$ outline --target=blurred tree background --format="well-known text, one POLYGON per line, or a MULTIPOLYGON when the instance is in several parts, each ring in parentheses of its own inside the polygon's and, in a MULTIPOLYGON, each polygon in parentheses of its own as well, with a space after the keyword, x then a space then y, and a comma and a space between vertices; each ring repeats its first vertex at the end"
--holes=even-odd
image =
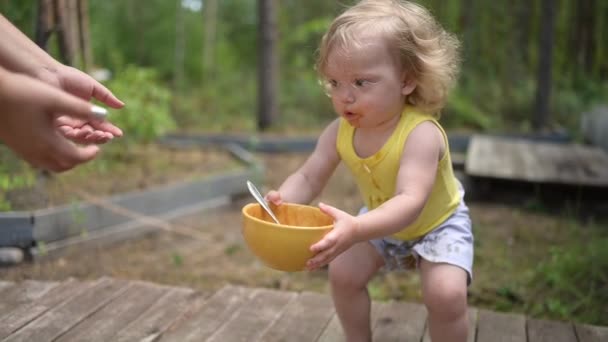
MULTIPOLYGON (((166 89, 171 93, 167 100, 171 117, 180 131, 210 131, 253 132, 259 127, 255 117, 259 109, 258 92, 259 41, 258 25, 263 2, 272 4, 276 40, 277 86, 273 91, 277 105, 270 117, 269 130, 288 133, 315 132, 333 117, 331 106, 318 84, 313 67, 316 49, 322 34, 333 17, 353 1, 297 0, 270 1, 238 0, 140 0, 118 1, 81 0, 87 7, 88 44, 91 52, 91 66, 82 58, 73 58, 73 63, 90 71, 99 68, 110 69, 114 84, 122 82, 131 90, 128 95, 141 98, 132 100, 117 92, 129 105, 123 115, 153 116, 154 108, 133 108, 132 103, 146 104, 147 88, 166 89), (144 84, 130 85, 136 68, 151 75, 144 84)), ((461 79, 444 113, 444 122, 451 130, 517 132, 565 132, 577 137, 581 113, 607 97, 608 47, 607 34, 608 2, 564 0, 502 1, 461 0, 457 1, 421 0, 447 29, 455 33, 462 40, 464 61, 461 79), (543 94, 538 93, 539 80, 544 80, 543 94), (546 114, 538 100, 546 97, 546 114)), ((18 1, 2 0, 0 12, 35 40, 40 3, 69 3, 76 0, 18 1)), ((52 31, 46 46, 55 57, 61 58, 60 45, 52 31)))

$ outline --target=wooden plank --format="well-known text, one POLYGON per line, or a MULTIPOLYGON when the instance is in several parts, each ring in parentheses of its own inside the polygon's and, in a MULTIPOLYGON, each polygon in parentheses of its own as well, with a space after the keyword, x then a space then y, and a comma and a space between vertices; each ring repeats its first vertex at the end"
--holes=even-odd
POLYGON ((240 341, 257 341, 265 332, 282 314, 288 303, 296 297, 295 293, 266 289, 257 289, 252 294, 250 300, 243 304, 240 310, 236 311, 228 322, 217 330, 207 341, 227 342, 240 341))
POLYGON ((124 327, 137 318, 155 302, 161 297, 169 291, 169 287, 164 287, 148 283, 138 282, 133 282, 126 290, 101 309, 78 324, 57 340, 57 342, 78 341, 86 341, 90 342, 101 341, 111 341, 113 336, 124 327))
MULTIPOLYGON (((468 322, 469 320, 468 331, 467 342, 475 342, 476 331, 477 325, 477 309, 469 307, 468 312, 468 322)), ((423 342, 431 342, 428 324, 428 318, 425 328, 425 332, 423 342)))
POLYGON ((189 289, 181 288, 173 288, 162 297, 153 305, 146 310, 141 316, 119 331, 112 341, 120 342, 141 341, 154 341, 160 337, 173 323, 177 321, 188 311, 191 304, 198 303, 206 297, 206 294, 189 289))
MULTIPOLYGON (((321 335, 317 340, 319 342, 328 342, 343 341, 345 338, 341 325, 339 318, 335 313, 331 319, 329 323, 323 331, 321 335)), ((370 324, 373 332, 374 327, 378 325, 380 308, 381 308, 381 304, 377 302, 372 302, 370 324)))
POLYGON ((577 340, 573 325, 571 323, 536 319, 529 319, 527 323, 527 328, 528 342, 576 342, 577 340))
POLYGON ((478 323, 478 310, 475 308, 471 308, 470 306, 469 311, 469 325, 467 342, 475 342, 476 335, 478 323))
POLYGON ((0 281, 0 296, 1 296, 3 291, 15 285, 15 283, 14 282, 4 281, 0 281))
POLYGON ((8 337, 5 341, 52 341, 68 331, 72 327, 96 311, 119 294, 125 289, 126 282, 106 278, 102 278, 93 286, 88 289, 83 293, 75 297, 59 306, 49 310, 32 322, 8 337))
POLYGON ((68 279, 45 293, 42 297, 24 305, 18 307, 4 316, 0 321, 0 339, 4 338, 52 308, 69 299, 83 292, 93 284, 90 282, 84 283, 76 281, 75 279, 68 279))
POLYGON ((420 304, 407 303, 401 302, 389 302, 387 303, 381 303, 378 320, 373 331, 373 340, 380 341, 420 341, 423 337, 427 312, 424 306, 420 304))
POLYGON ((598 148, 591 148, 580 145, 575 145, 573 148, 577 157, 578 161, 582 161, 579 165, 582 172, 586 178, 595 180, 603 183, 608 175, 608 155, 602 150, 598 148))
POLYGON ((579 342, 603 342, 608 341, 608 327, 593 326, 585 324, 575 324, 575 328, 577 336, 578 336, 579 342))
POLYGON ((166 333, 161 337, 160 341, 172 341, 179 342, 200 341, 205 340, 210 336, 236 312, 244 302, 248 300, 253 290, 246 288, 227 285, 223 287, 207 300, 202 308, 183 321, 170 327, 166 333))
POLYGON ((296 342, 300 341, 304 342, 315 341, 327 325, 334 313, 332 300, 329 296, 310 292, 301 292, 297 298, 289 303, 284 313, 267 331, 260 340, 265 342, 292 341, 296 342))
POLYGON ((27 280, 10 287, 2 292, 2 301, 0 301, 0 320, 13 310, 27 303, 29 303, 39 298, 54 287, 55 287, 60 283, 56 282, 44 282, 27 280))
POLYGON ((328 324, 322 332, 316 342, 325 342, 344 341, 345 337, 337 314, 334 314, 328 324))
POLYGON ((466 174, 473 176, 527 181, 543 183, 557 183, 573 185, 608 186, 608 155, 600 149, 576 144, 555 144, 477 135, 471 139, 465 163, 466 174))
POLYGON ((521 315, 495 312, 480 309, 478 312, 477 333, 477 342, 526 342, 526 323, 525 316, 521 315))

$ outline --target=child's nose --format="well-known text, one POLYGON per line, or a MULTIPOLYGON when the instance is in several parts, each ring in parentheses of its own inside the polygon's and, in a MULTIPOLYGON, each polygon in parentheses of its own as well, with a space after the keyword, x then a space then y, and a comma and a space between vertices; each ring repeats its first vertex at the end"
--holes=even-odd
POLYGON ((344 103, 353 103, 355 100, 355 98, 352 87, 342 87, 340 90, 339 97, 340 101, 344 103))

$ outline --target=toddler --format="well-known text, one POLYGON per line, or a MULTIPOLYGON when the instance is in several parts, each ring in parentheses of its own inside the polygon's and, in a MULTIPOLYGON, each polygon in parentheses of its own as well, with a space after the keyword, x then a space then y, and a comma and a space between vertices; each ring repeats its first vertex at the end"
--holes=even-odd
POLYGON ((321 41, 317 68, 338 117, 326 127, 320 136, 314 151, 302 166, 285 180, 278 190, 270 191, 265 197, 278 206, 283 202, 308 203, 319 194, 339 163, 343 161, 354 177, 366 206, 355 216, 323 203, 319 204, 321 210, 334 218, 334 229, 310 248, 316 255, 307 262, 307 269, 312 270, 328 264, 333 302, 348 341, 371 341, 370 300, 366 285, 380 268, 393 269, 417 267, 421 277, 423 300, 427 308, 430 334, 433 341, 467 341, 467 286, 472 279, 473 238, 468 210, 463 200, 464 191, 453 173, 446 133, 438 122, 439 114, 456 79, 459 64, 457 39, 442 28, 426 9, 416 4, 400 0, 363 0, 343 13, 334 20, 321 41))

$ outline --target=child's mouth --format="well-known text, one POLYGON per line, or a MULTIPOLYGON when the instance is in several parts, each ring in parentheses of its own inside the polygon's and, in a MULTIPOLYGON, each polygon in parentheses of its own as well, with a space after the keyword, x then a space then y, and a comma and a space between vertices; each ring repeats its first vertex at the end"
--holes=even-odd
POLYGON ((346 120, 351 121, 356 119, 360 116, 354 112, 346 111, 343 115, 346 120))

